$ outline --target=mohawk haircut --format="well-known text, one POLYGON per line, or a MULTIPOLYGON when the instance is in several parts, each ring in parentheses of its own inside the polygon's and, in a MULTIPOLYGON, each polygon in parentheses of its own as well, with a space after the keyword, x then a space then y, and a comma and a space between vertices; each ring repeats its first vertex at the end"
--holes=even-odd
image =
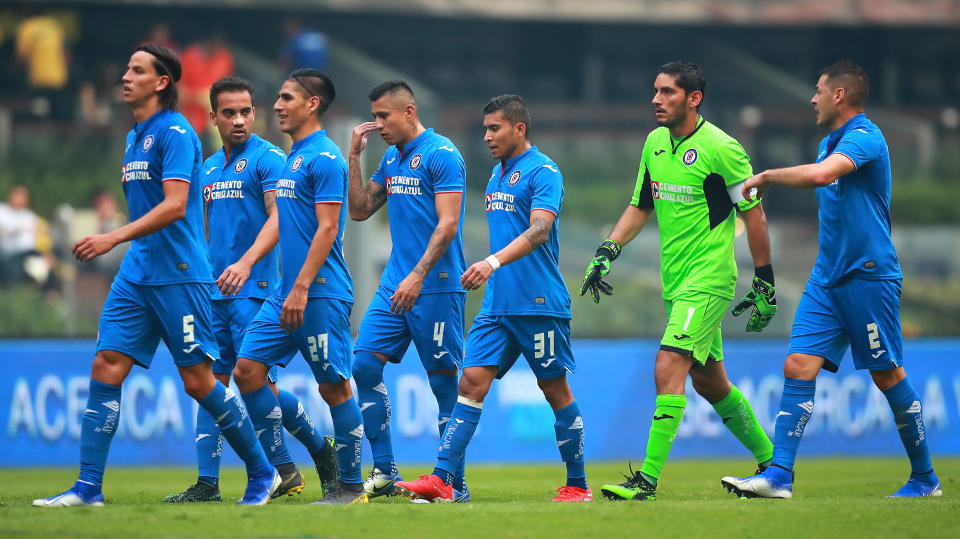
POLYGON ((244 79, 235 77, 224 77, 215 82, 211 87, 209 95, 211 108, 215 113, 218 109, 218 98, 221 93, 228 92, 240 92, 245 91, 249 93, 252 99, 254 89, 252 83, 244 79))
POLYGON ((392 80, 389 80, 375 86, 369 93, 368 97, 371 102, 375 101, 387 94, 395 94, 403 92, 408 93, 411 98, 415 98, 414 93, 410 87, 405 81, 396 79, 392 80))
POLYGON ((182 77, 182 65, 176 53, 167 47, 157 44, 148 44, 137 47, 134 52, 143 51, 153 56, 152 64, 158 76, 168 76, 170 80, 167 86, 157 94, 162 108, 177 111, 179 98, 176 83, 182 77))
POLYGON ((526 138, 530 139, 532 128, 532 120, 524 99, 520 96, 515 94, 505 94, 491 99, 483 108, 483 115, 493 114, 498 111, 502 111, 503 116, 512 126, 522 122, 526 127, 526 138))
POLYGON ((322 116, 335 99, 336 94, 334 85, 331 79, 325 74, 319 70, 308 68, 302 68, 294 71, 289 74, 288 79, 297 82, 303 94, 309 97, 318 97, 320 100, 320 104, 317 110, 317 115, 322 116))
POLYGON ((859 66, 850 60, 841 60, 824 68, 819 72, 819 76, 827 76, 826 82, 833 88, 843 88, 848 102, 852 107, 862 109, 865 105, 869 92, 869 82, 866 72, 859 66))

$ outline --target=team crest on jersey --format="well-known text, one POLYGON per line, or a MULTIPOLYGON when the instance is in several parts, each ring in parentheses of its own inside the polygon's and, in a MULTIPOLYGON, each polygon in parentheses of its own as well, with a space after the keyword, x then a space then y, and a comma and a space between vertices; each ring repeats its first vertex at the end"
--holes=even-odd
POLYGON ((247 164, 247 160, 246 158, 242 158, 236 162, 234 169, 235 173, 239 174, 240 173, 246 168, 247 164))
POLYGON ((415 154, 411 159, 409 165, 410 170, 416 170, 420 166, 422 158, 422 154, 415 154))
POLYGON ((682 160, 683 164, 687 166, 691 166, 697 161, 698 157, 698 153, 696 149, 690 148, 683 153, 682 160))
POLYGON ((299 169, 303 161, 303 155, 298 155, 293 162, 291 166, 291 171, 295 172, 299 169))
POLYGON ((508 180, 508 185, 511 186, 516 186, 519 181, 521 177, 521 171, 517 170, 512 173, 508 180))
POLYGON ((209 203, 212 199, 213 187, 212 185, 208 185, 203 187, 202 193, 203 195, 203 199, 205 203, 209 203))
POLYGON ((146 152, 151 148, 154 141, 154 139, 153 135, 148 135, 144 140, 142 144, 142 152, 146 152))

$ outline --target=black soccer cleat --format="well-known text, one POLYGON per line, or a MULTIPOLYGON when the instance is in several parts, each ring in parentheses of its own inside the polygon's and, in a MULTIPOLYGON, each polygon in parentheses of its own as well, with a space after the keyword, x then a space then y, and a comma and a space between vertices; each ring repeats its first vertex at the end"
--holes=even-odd
POLYGON ((330 435, 324 435, 324 440, 323 449, 312 456, 314 460, 317 472, 320 480, 322 493, 325 494, 337 486, 339 482, 339 470, 338 459, 335 448, 335 438, 330 435))
POLYGON ((199 479, 195 484, 187 488, 184 492, 168 495, 162 501, 166 503, 183 503, 206 502, 221 502, 222 498, 218 486, 199 479))

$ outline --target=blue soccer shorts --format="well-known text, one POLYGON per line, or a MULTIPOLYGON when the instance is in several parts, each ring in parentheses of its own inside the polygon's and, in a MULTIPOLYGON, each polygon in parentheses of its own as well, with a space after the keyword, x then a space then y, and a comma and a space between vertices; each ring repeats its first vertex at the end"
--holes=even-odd
MULTIPOLYGON (((259 311, 264 301, 260 298, 236 298, 232 299, 212 299, 213 323, 213 329, 220 352, 220 359, 214 362, 213 367, 214 374, 232 374, 237 362, 237 351, 242 343, 247 329, 259 311)), ((274 383, 278 382, 277 367, 273 367, 268 374, 270 381, 274 383)))
POLYGON ((264 303, 248 329, 238 356, 272 366, 286 366, 298 349, 307 361, 318 383, 329 382, 339 382, 351 378, 352 357, 350 327, 350 312, 353 304, 341 300, 326 298, 309 298, 304 314, 302 326, 291 334, 280 328, 280 318, 283 299, 270 296, 264 303))
POLYGON ((410 312, 403 314, 390 313, 392 293, 383 287, 379 287, 368 308, 361 324, 355 350, 386 354, 391 362, 400 363, 412 339, 426 371, 443 370, 457 370, 462 361, 465 318, 464 312, 465 293, 433 293, 420 295, 410 312))
POLYGON ((899 312, 901 285, 901 280, 875 280, 849 279, 833 287, 824 287, 808 281, 798 306, 791 333, 789 352, 819 356, 826 360, 823 369, 836 373, 848 345, 851 350, 855 368, 859 370, 887 370, 902 366, 902 336, 899 312))
POLYGON ((521 354, 525 357, 537 379, 552 379, 575 371, 575 363, 570 344, 569 320, 555 317, 518 315, 512 316, 477 315, 474 320, 467 338, 464 368, 478 366, 498 366, 497 378, 502 378, 510 369, 521 354))
POLYGON ((212 315, 210 301, 211 283, 190 283, 163 285, 139 285, 116 276, 103 307, 99 321, 97 351, 106 350, 119 352, 129 356, 140 366, 149 368, 160 340, 164 341, 178 367, 188 367, 206 361, 216 361, 220 357, 212 327, 212 315))

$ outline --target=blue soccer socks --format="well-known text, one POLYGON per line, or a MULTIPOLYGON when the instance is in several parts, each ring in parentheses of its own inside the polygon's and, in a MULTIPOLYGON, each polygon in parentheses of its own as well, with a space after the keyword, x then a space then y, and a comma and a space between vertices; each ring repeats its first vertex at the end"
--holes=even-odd
POLYGON ((362 415, 366 436, 370 444, 375 467, 386 473, 396 472, 392 447, 390 424, 391 418, 391 405, 383 379, 384 363, 374 354, 364 351, 357 351, 352 373, 357 386, 357 397, 362 415))
POLYGON ((773 458, 772 463, 787 470, 793 470, 800 441, 804 430, 813 412, 816 387, 816 381, 785 378, 780 407, 776 417, 773 458))
POLYGON ((252 422, 247 418, 247 412, 238 396, 231 390, 218 381, 209 394, 199 401, 200 406, 212 415, 220 428, 221 433, 245 464, 247 469, 248 477, 272 476, 275 472, 257 439, 252 422))
POLYGON ((323 437, 317 430, 309 415, 306 411, 301 401, 293 394, 280 389, 277 396, 282 413, 282 422, 285 429, 306 447, 312 457, 323 450, 323 437))
POLYGON ((121 386, 110 385, 91 379, 89 386, 89 394, 86 409, 82 418, 81 433, 81 467, 78 481, 74 489, 84 498, 91 499, 101 493, 104 470, 111 441, 119 423, 121 391, 121 386))
POLYGON ((482 403, 460 396, 457 401, 442 437, 435 470, 433 474, 443 479, 445 484, 452 484, 465 454, 465 450, 476 430, 482 411, 482 403))
POLYGON ((344 402, 330 408, 335 434, 335 447, 339 463, 340 482, 351 484, 362 484, 361 469, 361 450, 362 438, 365 430, 362 415, 355 399, 351 398, 344 402))
POLYGON ((554 411, 556 421, 554 426, 557 442, 561 457, 566 466, 567 472, 567 485, 576 487, 586 490, 587 486, 583 454, 584 438, 583 421, 577 404, 574 400, 571 404, 559 410, 554 411))
POLYGON ((222 452, 222 444, 223 440, 216 422, 211 414, 201 406, 197 412, 195 445, 198 459, 198 478, 214 485, 218 482, 222 452))
POLYGON ((289 455, 286 447, 283 432, 282 412, 277 398, 267 383, 255 391, 243 394, 242 395, 254 427, 256 435, 270 462, 274 467, 292 463, 292 459, 289 455))
MULTIPOLYGON (((438 428, 440 436, 442 437, 457 402, 458 392, 458 379, 456 374, 451 374, 435 372, 428 372, 427 375, 430 386, 436 398, 438 406, 438 428)), ((461 491, 466 489, 465 476, 465 459, 461 459, 454 476, 453 484, 454 488, 461 491)))
POLYGON ((925 474, 932 471, 932 462, 925 434, 920 396, 910 382, 909 378, 905 378, 892 387, 883 392, 893 412, 897 429, 910 461, 913 474, 925 474))

